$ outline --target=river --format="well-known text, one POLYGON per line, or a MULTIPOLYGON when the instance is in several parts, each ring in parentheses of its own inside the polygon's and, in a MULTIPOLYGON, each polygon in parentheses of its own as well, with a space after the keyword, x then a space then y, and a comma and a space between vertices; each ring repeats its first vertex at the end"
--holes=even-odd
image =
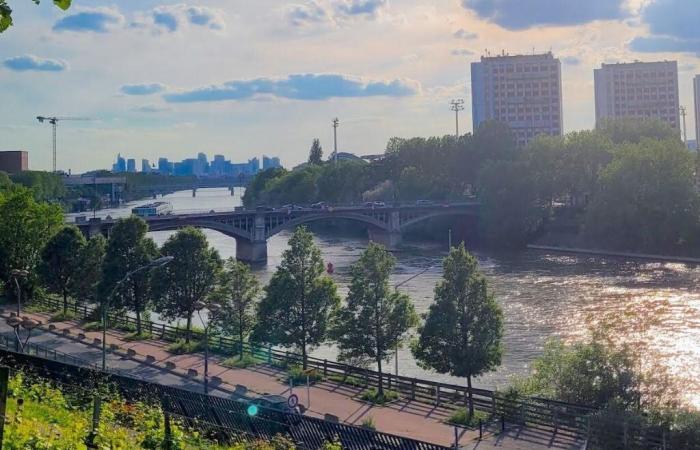
MULTIPOLYGON (((697 289, 700 273, 700 267, 687 264, 640 261, 609 257, 560 254, 529 250, 513 254, 500 254, 482 250, 473 250, 505 315, 505 352, 500 369, 476 380, 475 386, 487 388, 505 387, 512 377, 527 373, 530 362, 540 354, 547 339, 555 337, 571 340, 584 336, 591 325, 606 317, 615 319, 616 329, 645 351, 647 362, 667 367, 683 387, 689 402, 700 408, 700 331, 700 293, 697 289)), ((395 253, 398 262, 391 281, 396 284, 428 269, 399 288, 410 296, 419 314, 426 312, 433 298, 433 289, 441 274, 440 263, 447 249, 437 243, 409 241, 405 249, 395 253)), ((334 278, 343 296, 347 291, 350 266, 367 245, 367 240, 359 237, 344 237, 322 234, 314 237, 324 259, 335 266, 334 278)), ((194 199, 189 190, 164 196, 176 211, 199 210, 225 210, 240 205, 240 191, 231 196, 227 189, 199 189, 194 199)), ((268 240, 268 264, 255 270, 262 283, 267 282, 280 261, 289 233, 284 231, 268 240)), ((435 379, 464 384, 464 380, 426 372, 417 366, 407 348, 399 351, 399 374, 435 379)), ((204 230, 210 242, 224 258, 235 256, 235 240, 215 231, 204 230)), ((128 216, 131 206, 147 202, 139 201, 118 209, 99 211, 98 216, 128 216)), ((336 355, 332 346, 315 349, 314 355, 331 359, 336 355)), ((150 234, 160 246, 174 232, 154 232, 150 234)), ((394 361, 386 366, 393 371, 394 361)))

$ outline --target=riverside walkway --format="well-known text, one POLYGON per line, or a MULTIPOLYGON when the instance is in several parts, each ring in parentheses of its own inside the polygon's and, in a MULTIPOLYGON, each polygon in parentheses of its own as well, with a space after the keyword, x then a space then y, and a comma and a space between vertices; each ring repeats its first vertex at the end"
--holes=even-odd
MULTIPOLYGON (((303 405, 308 406, 307 415, 323 418, 329 414, 348 424, 359 425, 371 417, 377 430, 447 446, 454 445, 454 427, 443 423, 454 410, 447 408, 401 399, 384 406, 375 406, 359 399, 363 389, 332 381, 321 381, 308 388, 296 386, 294 390, 303 405)), ((107 342, 120 348, 108 355, 109 368, 125 371, 130 375, 150 381, 202 392, 204 357, 200 354, 173 355, 167 351, 167 342, 156 340, 128 341, 125 333, 109 329, 107 342)), ((249 394, 278 394, 286 396, 290 395, 290 387, 286 384, 284 371, 265 364, 242 369, 233 369, 222 366, 220 357, 212 356, 209 363, 210 387, 210 394, 227 397, 235 397, 245 390, 249 394)), ((525 428, 511 428, 501 433, 498 423, 485 427, 483 440, 478 441, 478 430, 459 429, 459 447, 466 449, 495 449, 530 450, 547 448, 568 449, 581 449, 582 443, 525 428)), ((30 341, 72 355, 96 364, 101 361, 101 350, 92 343, 101 337, 101 332, 86 332, 78 321, 52 322, 49 330, 49 315, 41 313, 25 314, 45 323, 30 341)), ((12 333, 3 320, 0 324, 0 333, 12 333)), ((9 316, 9 309, 2 312, 5 317, 9 316)))

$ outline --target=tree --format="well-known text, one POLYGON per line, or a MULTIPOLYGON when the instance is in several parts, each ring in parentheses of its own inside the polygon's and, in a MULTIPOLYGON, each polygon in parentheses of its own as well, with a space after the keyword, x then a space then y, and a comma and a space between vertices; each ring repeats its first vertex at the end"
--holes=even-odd
POLYGON ((308 162, 309 164, 318 165, 322 164, 323 152, 319 139, 317 138, 313 140, 311 148, 310 147, 308 162))
POLYGON ((30 272, 30 283, 35 279, 34 270, 40 259, 41 252, 45 245, 51 237, 63 224, 63 218, 60 206, 37 202, 34 198, 31 191, 25 188, 17 187, 0 195, 0 280, 7 284, 10 280, 10 271, 14 269, 26 270, 30 272))
POLYGON ((62 295, 63 301, 63 313, 67 315, 68 307, 68 296, 73 290, 79 275, 81 263, 81 255, 86 245, 86 240, 80 231, 74 226, 65 226, 48 241, 41 254, 42 261, 39 266, 39 273, 49 291, 62 295))
POLYGON ((692 156, 678 139, 663 140, 647 139, 637 144, 627 143, 618 148, 612 162, 602 171, 598 188, 585 217, 585 228, 587 235, 598 243, 624 250, 677 253, 684 251, 697 241, 699 204, 694 182, 694 166, 692 156))
POLYGON ((158 257, 159 253, 156 245, 152 239, 145 237, 149 227, 144 220, 135 216, 117 220, 111 230, 103 265, 102 278, 99 289, 101 298, 114 301, 110 306, 134 312, 136 316, 136 331, 138 335, 142 334, 142 315, 150 306, 152 302, 151 289, 151 275, 149 271, 142 271, 131 276, 114 292, 114 296, 110 300, 108 297, 117 285, 128 273, 146 265, 158 257))
POLYGON ((216 316, 216 326, 227 333, 238 337, 240 345, 240 358, 243 359, 243 345, 245 340, 253 330, 255 323, 255 303, 260 291, 259 283, 247 264, 231 258, 225 262, 225 269, 221 274, 218 287, 213 296, 214 300, 221 305, 221 309, 216 316))
POLYGON ((651 139, 662 140, 673 139, 680 142, 680 136, 677 131, 668 124, 658 119, 646 118, 618 118, 616 119, 603 119, 597 124, 596 129, 598 132, 607 137, 615 144, 632 143, 638 143, 645 139, 651 139))
POLYGON ((222 261, 217 251, 209 245, 206 237, 201 230, 191 227, 187 227, 180 230, 168 239, 162 247, 161 252, 163 256, 171 256, 175 258, 169 264, 158 269, 154 273, 153 287, 157 300, 158 311, 162 317, 172 320, 182 318, 186 319, 186 342, 190 343, 192 323, 192 318, 198 302, 206 302, 215 289, 217 278, 222 267, 222 261))
POLYGON ((382 363, 389 360, 395 350, 402 342, 407 332, 418 323, 418 318, 409 297, 389 288, 389 277, 395 265, 395 258, 381 245, 371 243, 351 269, 352 279, 346 303, 337 314, 331 334, 338 343, 340 360, 349 360, 365 357, 375 359, 379 374, 378 396, 384 396, 382 370, 382 363))
POLYGON ((75 298, 76 306, 80 302, 96 302, 98 299, 98 291, 99 285, 102 279, 102 266, 104 261, 107 243, 106 239, 100 234, 98 234, 87 241, 80 254, 80 261, 77 274, 72 285, 71 295, 75 298))
POLYGON ((10 178, 6 172, 0 171, 0 191, 2 191, 10 189, 13 184, 10 178))
POLYGON ((421 367, 435 370, 440 373, 467 378, 469 418, 473 416, 472 378, 493 370, 500 365, 502 356, 503 316, 502 310, 488 289, 486 280, 479 270, 477 260, 467 251, 463 243, 458 247, 451 249, 443 264, 443 278, 435 287, 435 301, 430 307, 425 322, 419 331, 419 338, 413 348, 413 354, 421 367))
POLYGON ((288 242, 289 247, 283 254, 282 261, 265 290, 265 294, 257 308, 257 325, 253 334, 253 340, 265 342, 286 347, 296 347, 302 352, 303 368, 307 369, 307 354, 310 347, 319 345, 326 340, 330 320, 340 303, 334 282, 324 274, 324 266, 319 249, 314 245, 312 235, 305 227, 298 227, 288 242))
MULTIPOLYGON (((0 33, 4 32, 8 28, 13 25, 12 14, 12 10, 8 4, 6 0, 0 0, 0 33)), ((53 0, 54 5, 61 9, 65 11, 71 6, 72 0, 53 0)), ((40 4, 40 0, 33 0, 35 4, 40 4)))

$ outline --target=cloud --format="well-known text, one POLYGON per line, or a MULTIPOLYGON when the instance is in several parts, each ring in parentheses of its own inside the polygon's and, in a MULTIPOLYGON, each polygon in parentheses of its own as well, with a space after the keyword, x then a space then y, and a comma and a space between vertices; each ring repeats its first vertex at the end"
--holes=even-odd
POLYGON ((626 0, 475 0, 461 0, 462 7, 474 12, 481 18, 495 23, 510 30, 521 30, 536 26, 580 25, 597 20, 613 20, 625 17, 624 6, 626 0))
POLYGON ((330 11, 314 0, 310 0, 303 4, 294 4, 287 7, 285 16, 288 22, 295 27, 308 27, 334 23, 334 20, 330 11))
POLYGON ((466 49, 455 49, 450 52, 454 56, 473 56, 474 52, 470 50, 466 49))
POLYGON ((639 37, 634 39, 629 45, 632 50, 640 52, 681 52, 694 53, 700 56, 700 26, 698 26, 698 17, 700 17, 700 3, 696 0, 656 0, 647 5, 642 11, 642 21, 648 25, 651 36, 639 37))
POLYGON ((132 110, 136 112, 147 113, 157 113, 170 111, 173 109, 172 108, 150 104, 146 105, 145 105, 133 108, 132 110))
POLYGON ((164 94, 166 102, 175 103, 204 102, 235 100, 247 100, 262 96, 270 96, 298 100, 324 100, 337 97, 348 98, 379 96, 401 97, 415 95, 420 89, 418 83, 399 79, 388 81, 368 81, 358 78, 335 74, 297 74, 278 79, 264 78, 230 81, 220 85, 216 85, 187 91, 164 94))
POLYGON ((125 85, 121 86, 120 91, 124 94, 129 95, 140 96, 153 94, 161 92, 165 89, 165 85, 158 83, 151 83, 149 84, 137 84, 125 85))
POLYGON ((64 17, 56 22, 53 27, 54 31, 94 32, 99 33, 107 33, 113 28, 122 24, 125 18, 116 10, 105 8, 96 9, 84 10, 64 17))
POLYGON ((30 54, 24 54, 26 55, 17 56, 5 59, 3 64, 7 69, 15 71, 32 71, 55 72, 60 72, 66 70, 68 66, 66 62, 54 59, 41 58, 30 54))
POLYGON ((577 66, 581 64, 581 59, 575 56, 565 56, 561 58, 561 62, 565 64, 566 65, 577 66))
POLYGON ((184 4, 176 4, 159 6, 148 12, 142 13, 132 26, 141 28, 152 27, 159 31, 171 32, 175 32, 181 29, 185 26, 190 25, 216 30, 221 30, 225 29, 226 24, 223 13, 219 10, 202 6, 192 6, 184 4))
POLYGON ((467 40, 474 40, 478 38, 478 34, 477 33, 469 32, 463 29, 459 29, 452 34, 455 38, 467 40))
POLYGON ((387 6, 389 0, 344 0, 336 5, 336 11, 342 15, 351 16, 363 15, 372 16, 372 17, 378 14, 380 10, 387 6))

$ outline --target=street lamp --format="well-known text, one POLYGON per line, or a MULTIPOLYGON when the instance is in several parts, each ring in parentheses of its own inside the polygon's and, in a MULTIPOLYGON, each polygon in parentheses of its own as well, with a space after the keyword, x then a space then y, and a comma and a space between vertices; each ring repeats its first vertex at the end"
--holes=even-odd
POLYGON ((15 282, 17 294, 17 316, 19 316, 21 311, 21 287, 19 283, 19 278, 27 278, 28 274, 28 270, 14 269, 9 273, 11 277, 15 282))
POLYGON ((27 317, 21 318, 15 315, 12 315, 6 320, 7 324, 13 328, 16 339, 16 351, 24 353, 24 348, 28 343, 31 337, 31 331, 41 325, 41 322, 27 317), (28 333, 24 343, 22 343, 21 338, 19 332, 20 327, 26 329, 28 333))
POLYGON ((175 258, 171 256, 165 256, 152 261, 147 264, 129 272, 120 280, 116 283, 114 287, 103 303, 102 310, 102 370, 106 372, 106 346, 107 314, 109 303, 119 287, 132 276, 137 273, 166 265, 175 258))
POLYGON ((204 327, 205 337, 205 349, 204 372, 204 390, 205 394, 208 394, 209 375, 208 372, 209 346, 209 331, 212 324, 212 318, 217 312, 221 310, 221 305, 214 303, 207 304, 202 301, 196 301, 194 306, 199 318, 204 326, 204 320, 202 319, 201 312, 204 308, 209 311, 209 315, 207 323, 204 327))

